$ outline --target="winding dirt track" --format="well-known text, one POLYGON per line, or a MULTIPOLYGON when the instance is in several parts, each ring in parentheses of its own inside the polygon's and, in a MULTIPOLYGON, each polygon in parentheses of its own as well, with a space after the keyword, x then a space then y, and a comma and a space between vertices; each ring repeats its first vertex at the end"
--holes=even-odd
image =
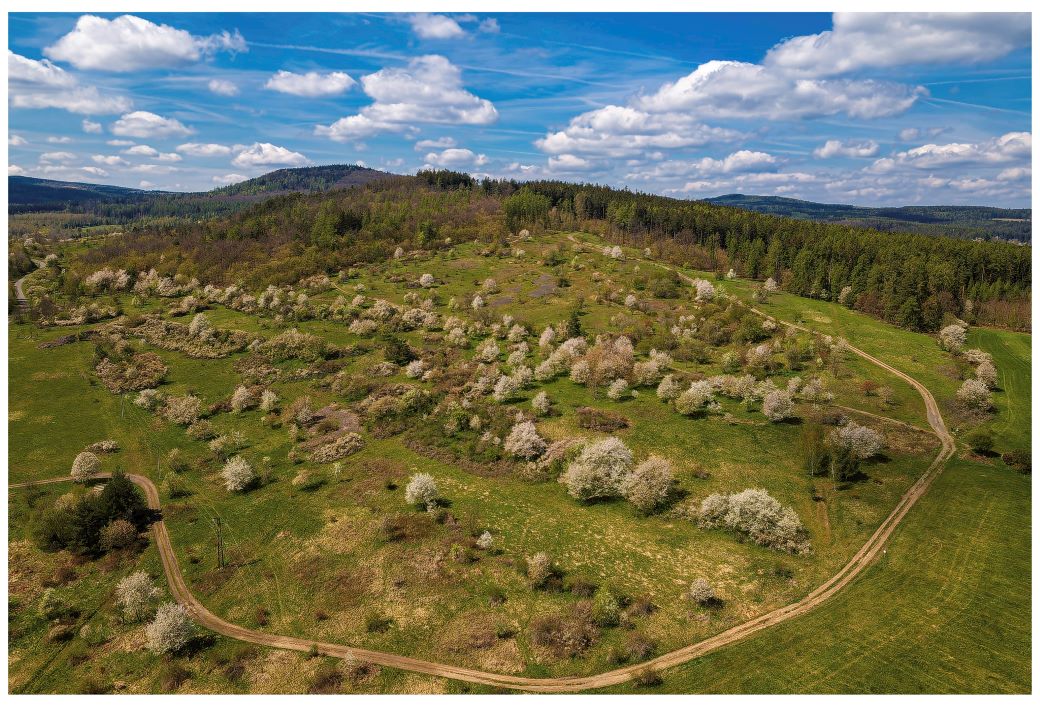
MULTIPOLYGON (((912 506, 927 490, 955 450, 955 442, 947 429, 935 399, 926 387, 908 375, 853 346, 848 346, 852 352, 906 381, 919 392, 925 403, 928 422, 942 443, 941 451, 922 476, 909 488, 889 515, 866 542, 839 572, 801 599, 706 639, 641 663, 586 677, 533 678, 493 673, 378 651, 261 632, 231 623, 210 612, 191 592, 181 572, 166 526, 162 520, 153 524, 152 529, 171 591, 176 601, 186 606, 197 623, 208 629, 243 641, 275 648, 307 652, 315 648, 321 653, 340 658, 353 658, 381 665, 430 675, 526 692, 556 693, 573 692, 607 687, 629 681, 647 669, 659 671, 677 666, 715 650, 742 640, 764 629, 805 614, 825 602, 850 583, 882 552, 885 544, 912 506)), ((161 509, 157 487, 148 477, 132 474, 128 477, 144 490, 150 508, 161 509)), ((47 484, 72 481, 68 476, 42 481, 10 485, 9 488, 27 487, 32 483, 47 484)), ((808 332, 805 327, 786 322, 780 322, 808 332)))

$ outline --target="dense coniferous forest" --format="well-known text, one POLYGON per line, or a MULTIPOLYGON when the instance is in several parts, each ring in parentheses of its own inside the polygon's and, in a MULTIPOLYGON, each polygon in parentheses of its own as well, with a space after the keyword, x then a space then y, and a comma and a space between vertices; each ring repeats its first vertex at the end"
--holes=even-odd
POLYGON ((272 197, 231 215, 130 233, 84 255, 87 266, 115 263, 137 270, 154 267, 164 272, 198 277, 205 282, 287 283, 318 271, 336 272, 357 263, 387 258, 399 244, 440 249, 460 240, 480 239, 493 245, 521 229, 580 229, 602 234, 615 241, 654 249, 659 257, 723 275, 731 268, 745 278, 774 278, 786 290, 803 296, 835 300, 912 330, 935 330, 951 315, 1017 328, 1028 327, 1031 283, 1031 249, 1017 245, 868 230, 840 224, 791 219, 695 201, 686 201, 593 185, 548 181, 475 180, 466 174, 432 170, 413 177, 388 178, 347 189, 315 194, 291 193, 272 197))

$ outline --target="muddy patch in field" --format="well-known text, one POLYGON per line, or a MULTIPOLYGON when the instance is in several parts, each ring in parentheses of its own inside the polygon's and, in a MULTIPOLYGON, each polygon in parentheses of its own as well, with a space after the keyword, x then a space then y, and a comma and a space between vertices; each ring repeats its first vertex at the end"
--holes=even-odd
POLYGON ((531 293, 531 296, 537 298, 547 297, 555 293, 557 289, 555 280, 552 276, 543 273, 539 276, 531 293))

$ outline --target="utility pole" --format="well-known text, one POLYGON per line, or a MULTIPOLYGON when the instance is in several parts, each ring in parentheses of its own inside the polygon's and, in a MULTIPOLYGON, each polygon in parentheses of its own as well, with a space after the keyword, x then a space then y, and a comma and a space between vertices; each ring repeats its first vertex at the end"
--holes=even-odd
POLYGON ((222 532, 222 522, 219 517, 215 517, 214 522, 217 534, 217 558, 218 568, 224 568, 226 563, 225 560, 222 532))

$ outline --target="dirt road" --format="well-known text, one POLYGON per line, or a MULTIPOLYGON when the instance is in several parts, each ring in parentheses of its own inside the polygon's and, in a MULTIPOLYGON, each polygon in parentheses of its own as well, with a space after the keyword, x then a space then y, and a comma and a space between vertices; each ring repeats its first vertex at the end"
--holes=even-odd
MULTIPOLYGON (((855 579, 883 550, 886 543, 912 506, 927 490, 955 450, 955 442, 947 429, 935 399, 926 387, 908 375, 851 345, 851 351, 906 381, 919 392, 925 403, 928 422, 942 443, 941 451, 923 475, 909 488, 889 515, 866 542, 839 572, 800 600, 772 611, 704 640, 640 663, 588 677, 535 678, 493 673, 360 648, 262 632, 231 623, 210 612, 191 592, 182 574, 165 523, 160 520, 151 527, 173 597, 187 607, 196 622, 209 630, 258 645, 306 652, 315 648, 321 653, 340 658, 352 658, 390 667, 469 682, 527 692, 557 693, 581 691, 612 686, 628 681, 648 669, 658 671, 677 666, 720 648, 740 641, 764 629, 805 614, 822 604, 855 579)), ((145 476, 130 475, 131 480, 143 489, 151 508, 160 509, 160 499, 154 483, 145 476)), ((35 483, 55 483, 72 481, 67 476, 35 483)), ((8 488, 24 487, 30 484, 15 484, 8 488)), ((805 327, 782 322, 806 331, 805 327)))

